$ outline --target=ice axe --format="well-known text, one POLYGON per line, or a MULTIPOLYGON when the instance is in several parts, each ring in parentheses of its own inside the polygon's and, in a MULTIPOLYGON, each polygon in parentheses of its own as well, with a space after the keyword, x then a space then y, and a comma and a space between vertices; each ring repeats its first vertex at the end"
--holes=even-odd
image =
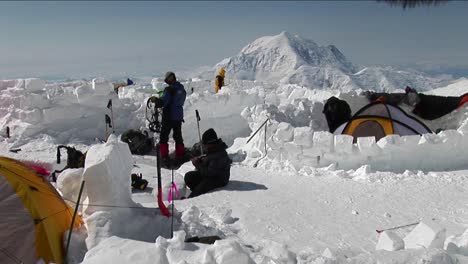
POLYGON ((199 121, 201 120, 200 117, 198 110, 195 110, 196 113, 197 123, 199 138, 201 155, 203 155, 203 151, 202 140, 200 130, 199 121))

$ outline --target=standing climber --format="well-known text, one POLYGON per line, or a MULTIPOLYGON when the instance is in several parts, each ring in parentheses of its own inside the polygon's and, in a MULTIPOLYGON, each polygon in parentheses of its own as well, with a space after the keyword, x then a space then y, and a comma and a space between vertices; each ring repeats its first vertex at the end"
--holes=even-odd
POLYGON ((223 68, 219 70, 218 74, 215 79, 215 88, 216 94, 224 85, 225 71, 223 68))
POLYGON ((164 80, 168 85, 164 90, 161 99, 163 107, 162 120, 162 124, 160 136, 160 153, 163 163, 170 164, 168 140, 171 129, 173 132, 173 138, 175 142, 175 155, 176 159, 180 158, 185 155, 185 149, 182 134, 182 130, 181 128, 183 120, 183 107, 186 97, 186 92, 183 85, 176 80, 176 75, 172 72, 167 72, 164 80))

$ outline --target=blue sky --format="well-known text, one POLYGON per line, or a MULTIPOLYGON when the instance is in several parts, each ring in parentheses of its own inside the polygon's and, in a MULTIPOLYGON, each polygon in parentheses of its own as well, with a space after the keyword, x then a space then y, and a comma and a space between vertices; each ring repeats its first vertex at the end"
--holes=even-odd
POLYGON ((68 1, 46 2, 0 2, 0 78, 31 76, 61 76, 88 77, 96 75, 157 75, 169 69, 186 70, 205 65, 213 65, 222 59, 236 54, 244 46, 258 37, 277 34, 285 30, 313 40, 321 45, 335 44, 353 63, 364 65, 380 64, 397 65, 418 65, 422 67, 437 69, 468 69, 468 1, 452 1, 436 7, 423 7, 405 10, 374 1, 301 1, 241 2, 209 1, 205 2, 189 1, 185 2, 135 1, 72 2, 68 1))

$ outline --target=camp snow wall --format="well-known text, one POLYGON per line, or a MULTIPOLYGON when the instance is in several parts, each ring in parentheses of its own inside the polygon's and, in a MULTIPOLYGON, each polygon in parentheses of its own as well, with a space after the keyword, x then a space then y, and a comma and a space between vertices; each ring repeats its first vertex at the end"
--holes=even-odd
MULTIPOLYGON (((314 131, 311 126, 295 127, 289 123, 272 120, 267 124, 266 147, 265 152, 265 131, 263 127, 258 134, 247 144, 247 138, 238 138, 229 151, 247 154, 244 162, 252 165, 257 163, 261 167, 278 169, 288 167, 298 171, 308 167, 325 167, 333 164, 338 169, 356 169, 363 165, 370 165, 373 170, 401 172, 408 170, 441 171, 464 169, 468 169, 468 123, 466 119, 458 130, 449 130, 443 131, 438 134, 430 134, 407 136, 389 135, 376 142, 375 137, 366 137, 358 138, 357 143, 353 144, 353 137, 348 135, 334 135, 326 131, 314 131)), ((261 121, 267 118, 265 111, 256 116, 256 121, 251 123, 252 128, 260 127, 261 121)))

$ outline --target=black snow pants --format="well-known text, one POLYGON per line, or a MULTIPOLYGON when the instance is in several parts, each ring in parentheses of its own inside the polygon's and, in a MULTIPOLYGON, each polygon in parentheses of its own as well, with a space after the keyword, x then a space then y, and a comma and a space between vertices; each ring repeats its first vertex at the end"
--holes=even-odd
POLYGON ((214 189, 226 186, 228 182, 227 182, 222 179, 203 177, 199 171, 191 171, 186 173, 184 178, 186 185, 190 188, 191 192, 188 198, 195 197, 208 192, 214 189))

